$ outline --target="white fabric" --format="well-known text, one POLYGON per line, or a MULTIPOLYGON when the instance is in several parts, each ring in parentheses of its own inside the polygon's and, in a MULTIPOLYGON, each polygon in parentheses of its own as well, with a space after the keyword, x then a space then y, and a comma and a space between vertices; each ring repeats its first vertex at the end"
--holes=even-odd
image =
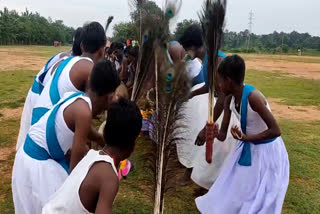
POLYGON ((69 177, 68 177, 64 183, 59 189, 51 198, 49 202, 45 205, 42 211, 42 214, 68 214, 72 213, 83 214, 88 214, 90 213, 83 205, 80 199, 79 194, 80 187, 83 181, 86 177, 90 169, 96 162, 101 161, 111 164, 112 168, 117 176, 117 171, 112 158, 107 155, 101 155, 100 153, 101 151, 90 150, 87 155, 83 158, 73 170, 69 177))
MULTIPOLYGON (((196 199, 196 203, 197 207, 202 214, 222 213, 235 214, 280 214, 288 185, 289 179, 289 163, 286 149, 281 137, 279 137, 271 143, 256 145, 250 143, 251 153, 251 166, 242 166, 237 163, 239 159, 243 148, 238 140, 238 146, 219 176, 207 194, 196 199)), ((260 122, 254 122, 249 120, 247 123, 247 130, 250 129, 252 134, 257 132, 253 126, 260 122)), ((255 112, 248 110, 248 119, 252 118, 256 118, 255 112)), ((230 106, 233 110, 234 103, 234 99, 230 106)), ((239 112, 234 112, 239 118, 240 118, 239 112)))
MULTIPOLYGON (((16 214, 25 213, 35 214, 40 213, 42 208, 49 198, 62 184, 68 175, 64 168, 55 161, 51 159, 45 160, 37 160, 32 158, 25 153, 23 148, 21 148, 16 155, 13 168, 12 183, 12 188, 15 210, 16 214)), ((91 109, 91 102, 89 98, 82 95, 73 98, 61 105, 56 117, 55 125, 58 141, 65 155, 72 146, 74 133, 68 128, 63 118, 63 110, 66 108, 76 100, 81 99, 85 100, 91 109)), ((52 111, 51 109, 35 124, 30 129, 28 133, 31 139, 37 144, 43 148, 48 152, 48 148, 46 140, 46 127, 48 118, 52 111)), ((66 93, 64 99, 72 93, 66 93)))
MULTIPOLYGON (((230 120, 230 124, 228 129, 228 133, 226 138, 223 142, 216 139, 214 141, 213 147, 212 162, 210 165, 205 159, 205 145, 200 147, 201 149, 198 150, 197 155, 195 159, 195 163, 192 171, 191 178, 197 185, 203 187, 201 188, 209 189, 213 184, 228 161, 230 156, 232 155, 235 149, 238 141, 234 139, 230 132, 231 127, 235 125, 241 126, 239 122, 236 118, 234 114, 232 114, 230 120)), ((216 122, 221 127, 222 122, 224 113, 223 111, 222 113, 216 122)))
MULTIPOLYGON (((28 132, 31 125, 32 113, 32 111, 39 97, 39 94, 33 93, 31 89, 32 88, 30 88, 27 95, 22 113, 22 115, 20 121, 20 128, 17 140, 16 149, 17 151, 24 143, 26 138, 27 132, 28 132)), ((48 81, 51 77, 51 72, 55 64, 58 63, 66 58, 67 57, 60 58, 61 53, 59 53, 50 61, 47 67, 49 70, 42 84, 44 87, 48 81)), ((36 76, 37 80, 38 79, 40 75, 44 72, 45 66, 44 66, 41 70, 36 76)))
POLYGON ((191 60, 186 63, 186 71, 187 71, 189 76, 191 79, 195 77, 200 73, 202 66, 202 65, 198 58, 194 58, 196 59, 191 60))
MULTIPOLYGON (((85 57, 74 57, 74 58, 70 60, 70 61, 63 70, 59 78, 58 83, 58 90, 61 97, 67 92, 79 92, 79 91, 72 83, 70 79, 70 72, 72 68, 75 64, 81 60, 87 60, 92 62, 93 61, 89 58, 85 57)), ((48 82, 44 88, 34 107, 35 108, 41 107, 51 109, 52 105, 50 98, 50 88, 53 78, 50 78, 48 82)))
MULTIPOLYGON (((184 118, 180 121, 183 127, 177 131, 180 132, 178 136, 184 138, 177 143, 177 151, 179 162, 187 168, 191 168, 195 166, 197 161, 196 160, 197 154, 202 148, 196 145, 195 146, 195 141, 199 133, 205 125, 208 118, 208 94, 199 95, 194 97, 184 104, 182 108, 184 118)), ((203 86, 205 84, 198 84, 191 89, 195 90, 203 86)))

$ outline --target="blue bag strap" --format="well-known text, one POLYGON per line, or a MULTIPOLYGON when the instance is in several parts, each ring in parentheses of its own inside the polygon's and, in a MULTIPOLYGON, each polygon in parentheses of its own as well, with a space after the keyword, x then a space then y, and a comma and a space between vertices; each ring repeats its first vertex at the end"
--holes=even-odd
MULTIPOLYGON (((246 134, 247 114, 248 98, 250 94, 255 88, 252 86, 248 85, 244 85, 242 93, 241 102, 241 112, 240 110, 241 117, 240 121, 241 127, 243 133, 246 134)), ((250 143, 246 142, 243 142, 243 146, 241 155, 239 160, 238 163, 243 166, 251 166, 251 156, 250 143)))
POLYGON ((61 102, 55 106, 50 114, 47 122, 46 131, 46 139, 49 152, 50 156, 56 161, 68 172, 69 172, 69 166, 66 161, 65 159, 65 155, 59 144, 58 139, 56 134, 55 123, 56 115, 58 111, 59 107, 67 101, 75 97, 79 96, 83 94, 83 92, 78 92, 71 95, 61 102))
POLYGON ((57 68, 54 74, 50 87, 49 93, 52 104, 53 105, 55 105, 61 98, 58 89, 58 81, 61 74, 64 69, 67 65, 73 58, 73 56, 72 56, 62 61, 62 62, 57 68))
POLYGON ((45 63, 44 71, 39 77, 39 81, 42 85, 44 80, 44 79, 49 69, 48 66, 50 63, 55 57, 56 55, 57 57, 57 54, 53 56, 47 61, 46 65, 45 63))

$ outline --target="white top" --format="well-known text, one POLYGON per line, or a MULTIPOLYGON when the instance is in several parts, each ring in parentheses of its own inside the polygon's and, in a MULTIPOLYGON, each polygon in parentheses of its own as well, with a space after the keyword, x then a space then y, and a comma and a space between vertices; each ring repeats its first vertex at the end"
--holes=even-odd
POLYGON ((115 166, 112 158, 107 154, 103 155, 99 154, 101 151, 90 150, 84 158, 79 162, 70 175, 63 184, 44 207, 41 214, 69 214, 73 213, 82 214, 88 214, 90 213, 83 205, 80 199, 79 194, 79 190, 81 185, 83 181, 86 177, 91 167, 97 162, 103 161, 107 163, 111 164, 112 168, 117 176, 117 170, 115 166))
POLYGON ((194 58, 196 59, 191 60, 186 63, 186 71, 187 71, 189 76, 191 79, 195 77, 200 73, 202 66, 202 65, 198 58, 194 58))
MULTIPOLYGON (((82 99, 88 103, 90 109, 92 109, 92 106, 90 98, 82 95, 73 98, 62 104, 57 112, 55 123, 55 127, 58 141, 62 150, 63 150, 64 154, 66 154, 69 149, 71 149, 73 141, 74 133, 68 127, 64 119, 63 115, 64 109, 74 102, 78 99, 82 99)), ((31 139, 37 144, 42 147, 48 152, 48 148, 46 138, 46 128, 48 119, 53 109, 53 108, 47 112, 39 121, 32 126, 31 127, 28 133, 31 139)), ((58 103, 62 102, 63 100, 72 94, 74 94, 69 92, 65 94, 65 95, 58 103)))
MULTIPOLYGON (((61 98, 62 97, 63 97, 66 92, 80 92, 73 84, 70 78, 70 72, 73 66, 78 62, 83 59, 87 60, 93 63, 91 59, 86 57, 79 57, 79 56, 71 59, 70 61, 63 70, 58 80, 58 90, 61 98)), ((53 78, 50 78, 44 88, 35 105, 34 108, 38 108, 41 107, 51 109, 52 105, 50 98, 50 88, 53 78)))
MULTIPOLYGON (((252 109, 250 103, 250 102, 248 99, 247 115, 246 134, 251 135, 258 134, 268 129, 267 125, 257 112, 252 109)), ((230 110, 235 114, 239 121, 240 121, 241 116, 238 112, 235 107, 235 99, 233 96, 230 105, 230 110)), ((268 102, 267 102, 266 106, 271 113, 271 111, 268 102)))

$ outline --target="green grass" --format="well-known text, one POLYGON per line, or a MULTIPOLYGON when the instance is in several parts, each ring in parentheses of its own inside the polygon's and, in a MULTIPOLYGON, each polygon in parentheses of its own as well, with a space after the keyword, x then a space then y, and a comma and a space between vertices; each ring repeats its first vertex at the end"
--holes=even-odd
POLYGON ((9 108, 14 108, 18 107, 23 106, 28 91, 33 82, 34 76, 37 72, 38 71, 30 71, 32 70, 26 71, 16 70, 14 71, 4 71, 0 72, 0 108, 6 107, 9 108))
MULTIPOLYGON (((319 158, 319 136, 320 122, 282 120, 278 121, 282 131, 282 136, 286 145, 290 161, 290 181, 283 209, 283 213, 288 214, 315 214, 320 212, 319 201, 320 188, 319 169, 320 171, 319 158)), ((145 214, 152 213, 153 206, 152 201, 152 174, 146 161, 146 155, 150 149, 150 142, 142 138, 140 138, 133 155, 130 159, 135 164, 135 170, 129 175, 127 179, 121 181, 120 189, 115 202, 113 213, 117 214, 130 213, 145 214)), ((319 106, 319 82, 280 74, 249 70, 246 77, 246 83, 254 85, 268 97, 277 98, 281 99, 284 104, 291 105, 308 105, 319 106)), ((14 71, 6 71, 0 72, 0 108, 15 108, 23 105, 23 102, 32 83, 34 76, 38 71, 26 71, 16 70, 14 71)), ((166 195, 165 204, 165 214, 180 213, 189 214, 198 213, 194 201, 193 192, 196 186, 192 185, 187 187, 178 187, 170 194, 166 195)), ((15 154, 11 154, 7 160, 0 162, 0 214, 14 213, 11 190, 11 169, 15 154)), ((3 120, 0 114, 1 125, 0 134, 0 148, 9 147, 15 145, 19 127, 19 120, 3 120)), ((53 47, 43 47, 35 46, 33 47, 24 47, 27 51, 32 51, 36 55, 49 57, 58 51, 53 47)))
POLYGON ((320 85, 318 80, 309 80, 301 78, 287 76, 279 73, 274 73, 257 71, 253 70, 247 70, 245 82, 254 86, 258 89, 267 97, 280 98, 284 104, 297 106, 296 105, 304 106, 308 105, 319 106, 320 85))
MULTIPOLYGON (((12 196, 11 187, 11 173, 15 154, 13 153, 11 154, 10 154, 7 160, 0 161, 0 178, 1 176, 0 183, 0 213, 3 214, 13 214, 14 212, 12 196)), ((1 121, 0 138, 0 148, 10 147, 15 145, 17 136, 18 135, 19 125, 20 120, 3 120, 5 121, 1 121)))
POLYGON ((294 214, 315 214, 320 212, 320 203, 319 198, 320 190, 319 169, 320 171, 319 158, 319 135, 320 123, 319 121, 306 123, 302 122, 294 122, 287 120, 281 120, 279 122, 282 132, 282 136, 286 146, 289 155, 290 165, 290 181, 284 205, 283 213, 294 214))

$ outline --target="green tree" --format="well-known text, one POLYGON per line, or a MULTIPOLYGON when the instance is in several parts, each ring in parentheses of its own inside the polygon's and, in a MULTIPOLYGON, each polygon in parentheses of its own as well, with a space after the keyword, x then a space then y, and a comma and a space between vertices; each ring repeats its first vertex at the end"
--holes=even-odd
POLYGON ((138 38, 138 34, 136 25, 132 22, 121 22, 121 23, 114 25, 113 30, 113 39, 112 37, 113 42, 124 42, 129 38, 135 40, 138 38))

